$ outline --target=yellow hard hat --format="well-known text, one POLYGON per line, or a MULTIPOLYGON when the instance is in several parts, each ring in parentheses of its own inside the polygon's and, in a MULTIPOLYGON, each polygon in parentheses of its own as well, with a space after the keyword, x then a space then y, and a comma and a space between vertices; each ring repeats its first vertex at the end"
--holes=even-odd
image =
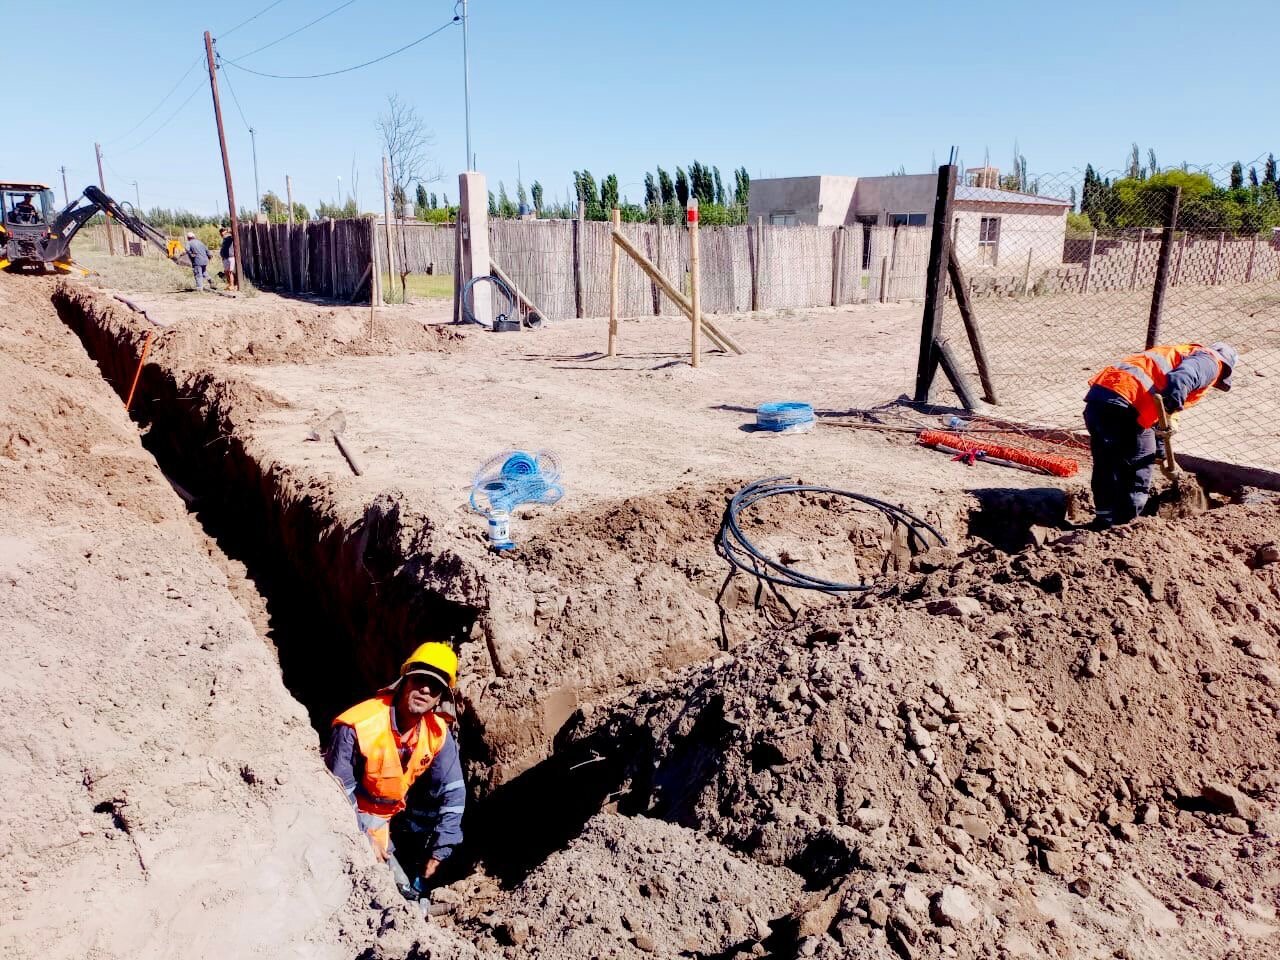
POLYGON ((413 674, 427 674, 443 681, 450 690, 456 686, 458 669, 458 659, 456 654, 448 644, 437 642, 428 642, 415 649, 403 663, 400 672, 401 678, 413 674))

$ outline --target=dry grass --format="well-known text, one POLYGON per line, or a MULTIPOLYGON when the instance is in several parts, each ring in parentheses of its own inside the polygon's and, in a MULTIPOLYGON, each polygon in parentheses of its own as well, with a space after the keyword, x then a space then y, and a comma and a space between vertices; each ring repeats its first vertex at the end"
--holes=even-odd
MULTIPOLYGON (((449 275, 410 274, 406 278, 407 296, 410 301, 417 299, 451 299, 453 295, 453 277, 449 275)), ((392 277, 384 273, 382 279, 385 300, 389 303, 399 303, 403 302, 399 277, 392 277)))
MULTIPOLYGON (((196 287, 190 268, 156 256, 133 257, 113 256, 106 252, 95 249, 92 243, 74 241, 72 247, 73 261, 90 272, 87 282, 98 287, 145 293, 194 292, 196 287)), ((253 297, 257 292, 251 283, 242 280, 241 294, 253 297)), ((219 289, 225 289, 225 281, 217 277, 217 268, 211 263, 210 275, 219 289)))

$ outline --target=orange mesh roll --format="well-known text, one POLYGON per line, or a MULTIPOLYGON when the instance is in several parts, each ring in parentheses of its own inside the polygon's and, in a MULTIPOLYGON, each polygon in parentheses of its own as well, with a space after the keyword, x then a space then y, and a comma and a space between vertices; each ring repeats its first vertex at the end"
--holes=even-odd
POLYGON ((1078 472, 1079 462, 1071 458, 1059 455, 1037 452, 1016 447, 968 438, 960 434, 934 430, 922 430, 919 435, 919 443, 930 446, 940 445, 980 456, 988 456, 1042 469, 1056 476, 1071 477, 1078 472))

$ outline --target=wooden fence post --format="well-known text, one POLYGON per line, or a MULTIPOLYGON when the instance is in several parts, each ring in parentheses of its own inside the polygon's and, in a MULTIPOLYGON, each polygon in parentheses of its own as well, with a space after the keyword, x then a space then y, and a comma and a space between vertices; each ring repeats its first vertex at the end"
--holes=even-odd
POLYGON ((291 179, 290 175, 286 174, 286 187, 288 210, 288 222, 291 226, 295 224, 295 219, 291 179))
POLYGON ((750 278, 750 308, 753 313, 758 310, 759 264, 759 258, 757 249, 758 227, 748 224, 746 228, 747 251, 749 264, 750 278))
POLYGON ((338 222, 330 216, 329 221, 329 296, 337 300, 338 296, 338 243, 335 232, 338 222))
POLYGON ((833 257, 831 291, 831 305, 835 307, 841 304, 841 292, 845 233, 843 225, 838 225, 833 234, 833 257))
POLYGON ((888 256, 882 256, 878 297, 878 301, 882 304, 886 302, 887 296, 888 260, 888 256))
POLYGON ((1029 297, 1031 292, 1030 289, 1030 277, 1032 264, 1033 248, 1029 247, 1027 256, 1027 260, 1024 272, 1023 293, 1024 297, 1029 297))
POLYGON ((763 216, 758 216, 754 241, 755 245, 754 278, 753 311, 763 309, 764 297, 760 279, 764 276, 764 225, 763 216))
POLYGON ((1215 263, 1212 277, 1211 284, 1215 286, 1219 284, 1223 259, 1225 240, 1225 230, 1220 233, 1216 250, 1215 263))
POLYGON ((1247 265, 1244 282, 1248 283, 1252 281, 1258 242, 1258 237, 1256 233, 1252 240, 1247 265))
MULTIPOLYGON (((934 380, 940 357, 939 345, 944 305, 944 294, 950 256, 950 229, 958 169, 954 164, 939 166, 933 216, 931 245, 926 277, 925 301, 922 320, 914 400, 918 402, 931 402, 934 380)), ((959 395, 961 387, 955 386, 959 395)))
POLYGON ((577 215, 573 221, 572 236, 572 246, 575 316, 579 318, 584 317, 582 282, 582 234, 585 217, 585 201, 580 199, 578 203, 577 215))
MULTIPOLYGON (((618 326, 618 278, 620 253, 617 243, 613 242, 611 237, 610 246, 611 250, 610 273, 610 307, 607 347, 607 355, 611 357, 616 356, 616 349, 618 326)), ((613 234, 620 233, 620 208, 614 207, 611 213, 611 229, 613 234)))
POLYGON ((1159 341, 1164 301, 1169 283, 1170 261, 1172 257, 1173 235, 1176 227, 1181 195, 1181 187, 1174 187, 1170 192, 1165 226, 1162 232, 1158 263, 1150 310, 1145 349, 1152 349, 1159 341))
POLYGON ((1097 230, 1093 229, 1091 237, 1091 240, 1082 283, 1081 292, 1085 294, 1089 293, 1093 262, 1095 254, 1097 238, 1097 230))
POLYGON ((970 295, 970 291, 954 246, 948 252, 948 272, 951 278, 956 300, 975 360, 980 381, 985 393, 984 399, 991 404, 999 404, 990 370, 987 356, 970 295))
POLYGON ((700 288, 699 223, 698 202, 696 197, 690 197, 687 207, 686 216, 689 237, 691 290, 690 301, 692 307, 691 328, 691 366, 697 368, 700 364, 700 345, 701 323, 700 288))

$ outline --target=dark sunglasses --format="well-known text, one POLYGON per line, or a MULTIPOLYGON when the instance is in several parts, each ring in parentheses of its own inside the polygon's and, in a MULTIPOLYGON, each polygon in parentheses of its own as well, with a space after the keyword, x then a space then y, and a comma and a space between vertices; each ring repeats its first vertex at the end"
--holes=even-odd
POLYGON ((417 687, 427 687, 432 694, 436 696, 441 696, 446 692, 447 688, 441 680, 431 675, 425 674, 411 674, 406 677, 406 681, 417 687))

